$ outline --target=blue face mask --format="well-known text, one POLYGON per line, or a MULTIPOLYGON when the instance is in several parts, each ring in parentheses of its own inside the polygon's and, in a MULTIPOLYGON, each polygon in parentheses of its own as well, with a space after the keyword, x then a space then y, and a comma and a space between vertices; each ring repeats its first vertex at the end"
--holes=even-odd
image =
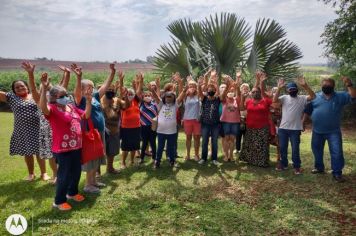
POLYGON ((71 101, 68 96, 64 96, 64 97, 56 99, 56 102, 59 104, 64 106, 70 103, 71 101))

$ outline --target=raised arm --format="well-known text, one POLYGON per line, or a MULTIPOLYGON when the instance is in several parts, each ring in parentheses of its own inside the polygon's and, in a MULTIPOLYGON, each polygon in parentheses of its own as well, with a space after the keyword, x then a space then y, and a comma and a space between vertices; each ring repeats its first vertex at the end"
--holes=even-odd
POLYGON ((149 85, 147 85, 148 90, 151 91, 153 98, 158 105, 161 101, 161 98, 160 97, 154 89, 149 85))
POLYGON ((32 95, 32 97, 36 103, 37 104, 39 104, 40 96, 40 94, 36 87, 34 75, 35 65, 33 65, 29 62, 22 62, 22 63, 21 67, 28 73, 29 85, 30 90, 32 95))
POLYGON ((58 67, 62 72, 63 70, 63 75, 61 80, 59 84, 59 85, 63 87, 67 90, 68 88, 70 77, 70 69, 62 65, 58 65, 58 67))
POLYGON ((123 99, 123 95, 124 89, 123 91, 124 85, 124 80, 125 74, 121 71, 119 69, 118 74, 118 83, 115 84, 118 85, 118 89, 120 94, 119 93, 119 98, 122 99, 123 99))
POLYGON ((348 92, 352 98, 356 98, 356 88, 354 88, 351 80, 347 77, 344 76, 342 77, 341 78, 344 84, 347 88, 348 92))
POLYGON ((81 78, 82 80, 82 69, 79 67, 74 63, 71 66, 72 71, 76 74, 76 79, 77 77, 76 84, 74 91, 74 96, 75 102, 78 106, 80 104, 82 97, 81 78))
POLYGON ((308 93, 307 100, 309 101, 313 100, 316 96, 314 92, 308 85, 306 82, 304 77, 303 76, 299 76, 301 77, 298 77, 297 81, 300 86, 308 93))
POLYGON ((283 90, 281 89, 285 87, 285 80, 283 79, 279 79, 278 82, 277 86, 277 90, 273 97, 273 103, 277 103, 279 102, 279 98, 278 100, 280 93, 281 90, 283 90))
POLYGON ((267 93, 266 94, 265 86, 265 82, 267 79, 267 77, 265 73, 261 72, 260 73, 260 88, 262 97, 267 98, 265 97, 269 97, 267 93))
POLYGON ((202 100, 204 97, 202 89, 202 87, 204 83, 204 79, 203 77, 199 77, 198 82, 197 90, 198 92, 198 97, 202 100))
MULTIPOLYGON (((86 102, 85 113, 85 118, 88 119, 89 119, 91 115, 92 103, 90 102, 86 102)), ((89 87, 88 87, 84 94, 84 95, 86 99, 86 101, 90 101, 92 100, 92 96, 93 88, 89 87)))
POLYGON ((137 87, 135 93, 136 91, 136 96, 140 98, 141 99, 143 87, 144 79, 144 75, 141 71, 138 75, 138 82, 137 87))
POLYGON ((6 93, 2 91, 0 91, 0 102, 7 102, 7 100, 6 93))
POLYGON ((160 98, 161 93, 160 95, 160 87, 161 89, 160 84, 160 77, 158 77, 155 79, 156 87, 156 92, 160 98))
POLYGON ((44 114, 44 115, 48 115, 50 114, 50 110, 47 103, 47 98, 46 94, 50 81, 50 80, 47 75, 47 73, 43 73, 41 77, 41 83, 42 87, 40 96, 39 105, 40 108, 44 114))
POLYGON ((112 62, 109 66, 110 68, 110 72, 111 70, 110 74, 105 81, 103 85, 99 88, 98 93, 99 91, 99 97, 101 98, 105 93, 108 88, 111 84, 115 76, 116 71, 115 66, 114 62, 113 64, 112 62))
POLYGON ((235 86, 236 93, 236 95, 239 99, 241 96, 240 86, 242 83, 242 76, 241 78, 242 73, 239 69, 236 73, 236 78, 235 82, 236 88, 235 86))
POLYGON ((188 85, 186 85, 180 93, 176 100, 177 102, 177 104, 179 104, 183 101, 186 96, 187 91, 188 89, 188 85))

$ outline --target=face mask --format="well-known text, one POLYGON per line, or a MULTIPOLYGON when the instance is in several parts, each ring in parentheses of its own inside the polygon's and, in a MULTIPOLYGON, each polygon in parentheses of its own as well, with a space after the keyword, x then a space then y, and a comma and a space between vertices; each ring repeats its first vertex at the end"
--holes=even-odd
POLYGON ((56 101, 57 103, 64 106, 70 103, 70 100, 68 96, 64 96, 63 98, 57 98, 56 101))
POLYGON ((152 101, 152 97, 144 97, 144 100, 146 103, 150 103, 152 101))
POLYGON ((215 91, 208 91, 208 95, 212 97, 213 96, 215 95, 215 91))
POLYGON ((328 95, 333 93, 334 92, 334 88, 331 86, 322 86, 322 90, 324 94, 328 95))
POLYGON ((111 91, 106 91, 105 94, 106 98, 111 99, 115 97, 115 92, 111 91))
POLYGON ((252 93, 252 97, 255 99, 261 99, 261 93, 259 92, 255 92, 257 93, 252 93))
POLYGON ((18 95, 19 97, 26 98, 28 95, 28 93, 26 92, 20 95, 18 95))
POLYGON ((228 99, 229 98, 233 98, 234 97, 234 93, 232 92, 231 92, 227 94, 228 99))
POLYGON ((128 100, 131 101, 133 100, 135 96, 133 95, 129 96, 128 95, 128 100))
POLYGON ((299 90, 291 90, 293 91, 289 91, 289 95, 292 97, 297 97, 298 91, 299 90))

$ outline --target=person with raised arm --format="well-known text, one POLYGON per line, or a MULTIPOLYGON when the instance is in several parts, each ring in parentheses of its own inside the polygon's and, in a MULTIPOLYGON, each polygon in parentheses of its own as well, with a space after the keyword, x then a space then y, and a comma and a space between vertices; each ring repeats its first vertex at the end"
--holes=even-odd
POLYGON ((241 153, 239 159, 245 161, 250 164, 262 167, 269 167, 269 127, 270 105, 272 104, 272 100, 265 95, 263 87, 263 82, 266 78, 263 72, 256 72, 256 81, 255 86, 251 89, 252 98, 246 99, 246 95, 242 97, 240 106, 242 110, 247 110, 246 125, 246 132, 241 153))
POLYGON ((281 122, 278 129, 278 137, 279 141, 280 153, 281 158, 277 166, 276 170, 281 171, 287 169, 288 165, 288 143, 290 139, 292 150, 292 159, 294 171, 295 174, 298 175, 302 173, 301 166, 300 151, 299 153, 300 145, 300 138, 301 132, 303 128, 302 120, 303 112, 307 103, 315 98, 315 94, 310 88, 307 84, 304 77, 298 77, 298 82, 300 86, 309 94, 307 95, 298 95, 298 85, 294 82, 290 82, 286 85, 283 79, 278 80, 278 88, 276 92, 273 97, 273 103, 280 103, 282 107, 282 117, 281 122), (280 91, 286 86, 287 95, 280 96, 280 91))
POLYGON ((313 174, 320 174, 325 172, 325 168, 323 158, 325 142, 327 141, 331 158, 331 166, 333 179, 338 182, 344 182, 345 180, 342 175, 342 171, 344 167, 344 160, 341 128, 340 130, 341 122, 341 116, 343 108, 345 105, 356 102, 356 89, 353 85, 351 79, 344 77, 340 77, 348 91, 335 91, 335 82, 332 78, 323 79, 321 83, 321 89, 322 91, 316 94, 316 98, 310 102, 310 106, 307 112, 311 116, 313 129, 312 134, 311 146, 315 161, 314 168, 312 171, 313 174))
MULTIPOLYGON (((18 155, 23 156, 28 170, 28 175, 24 180, 31 181, 35 180, 34 165, 34 155, 35 155, 40 168, 42 180, 48 181, 49 177, 46 172, 45 160, 40 158, 39 153, 39 139, 40 119, 40 115, 38 108, 30 91, 30 89, 26 81, 19 79, 12 82, 11 86, 12 90, 11 92, 0 91, 0 102, 7 102, 13 112, 14 118, 14 126, 10 141, 10 155, 14 156, 18 155)), ((28 76, 33 76, 34 65, 33 67, 32 65, 28 76)))
MULTIPOLYGON (((39 105, 43 113, 48 120, 52 129, 53 138, 52 147, 53 154, 58 164, 56 194, 53 207, 63 211, 67 211, 72 209, 71 205, 66 201, 69 200, 80 202, 86 199, 79 193, 78 189, 81 173, 81 157, 82 139, 81 120, 90 118, 91 110, 91 103, 87 103, 84 111, 74 106, 68 96, 66 89, 60 85, 56 85, 51 88, 49 92, 49 104, 47 101, 47 94, 46 92, 49 86, 49 79, 45 73, 41 78, 41 83, 42 87, 39 105)), ((84 94, 87 100, 92 100, 92 91, 89 87, 84 94)))
MULTIPOLYGON (((101 107, 100 100, 104 95, 107 89, 111 84, 114 78, 116 71, 114 62, 109 65, 110 73, 107 78, 103 84, 98 90, 93 93, 92 99, 90 101, 92 105, 91 114, 90 118, 93 122, 94 128, 98 130, 100 134, 103 145, 105 151, 105 120, 102 108, 101 107)), ((96 174, 100 175, 100 166, 106 164, 106 157, 104 156, 94 160, 86 162, 82 167, 82 171, 86 172, 86 183, 84 189, 85 192, 90 193, 100 193, 100 187, 104 187, 106 185, 98 181, 96 177, 96 174)), ((84 110, 88 101, 84 95, 86 91, 90 90, 93 91, 94 89, 94 83, 90 80, 86 79, 82 80, 82 69, 75 64, 71 64, 71 70, 75 73, 77 78, 76 85, 74 92, 74 96, 77 107, 84 110)))

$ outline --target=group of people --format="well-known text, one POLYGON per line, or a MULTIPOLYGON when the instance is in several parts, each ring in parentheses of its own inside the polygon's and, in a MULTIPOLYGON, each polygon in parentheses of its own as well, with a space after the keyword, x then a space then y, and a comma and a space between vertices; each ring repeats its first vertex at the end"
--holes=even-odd
POLYGON ((331 158, 331 166, 334 179, 340 182, 344 180, 342 174, 344 163, 340 125, 342 107, 356 100, 356 90, 348 77, 341 78, 348 91, 334 92, 335 83, 334 79, 324 79, 321 83, 321 92, 315 94, 310 88, 303 77, 297 79, 297 84, 279 79, 277 87, 267 91, 264 83, 268 77, 262 72, 256 72, 256 81, 251 90, 248 83, 242 83, 241 72, 237 72, 234 79, 227 75, 220 75, 214 70, 210 70, 195 80, 190 76, 184 79, 177 73, 161 88, 160 79, 145 83, 143 73, 138 73, 129 87, 124 85, 124 72, 118 71, 118 81, 113 83, 116 72, 115 64, 110 64, 110 74, 103 84, 95 86, 93 82, 82 78, 82 69, 74 63, 70 68, 59 66, 63 73, 63 77, 59 84, 52 85, 47 72, 41 75, 41 85, 37 89, 34 74, 35 66, 28 62, 23 62, 22 67, 28 74, 28 81, 18 80, 12 82, 12 91, 8 92, 0 91, 0 101, 8 103, 14 114, 14 129, 10 143, 10 155, 24 155, 29 174, 26 180, 31 181, 35 179, 34 168, 34 155, 41 169, 41 178, 46 181, 51 179, 46 172, 45 160, 48 159, 53 172, 52 183, 56 185, 56 194, 53 207, 63 210, 71 210, 68 200, 80 202, 86 198, 79 193, 78 186, 82 171, 86 172, 85 193, 98 193, 105 184, 98 181, 100 174, 100 166, 106 164, 106 171, 112 175, 120 172, 114 168, 114 157, 121 152, 121 169, 127 168, 127 157, 132 165, 136 157, 141 165, 147 156, 152 156, 154 169, 160 168, 164 149, 170 166, 178 168, 177 155, 178 131, 182 125, 186 136, 186 153, 185 160, 193 159, 202 165, 206 163, 210 154, 213 165, 218 165, 218 139, 220 135, 224 161, 234 161, 234 152, 239 152, 239 159, 253 165, 264 167, 269 167, 269 147, 271 143, 275 144, 280 155, 276 170, 282 171, 288 168, 288 143, 291 142, 294 174, 302 174, 299 149, 301 132, 306 118, 311 117, 313 126, 311 147, 315 158, 315 167, 311 172, 315 174, 324 173, 323 154, 325 141, 328 141, 331 158), (105 155, 81 164, 82 134, 89 120, 100 135, 105 155), (67 89, 72 71, 77 78, 73 93, 69 94, 67 89), (307 95, 299 95, 299 88, 303 88, 307 95))

